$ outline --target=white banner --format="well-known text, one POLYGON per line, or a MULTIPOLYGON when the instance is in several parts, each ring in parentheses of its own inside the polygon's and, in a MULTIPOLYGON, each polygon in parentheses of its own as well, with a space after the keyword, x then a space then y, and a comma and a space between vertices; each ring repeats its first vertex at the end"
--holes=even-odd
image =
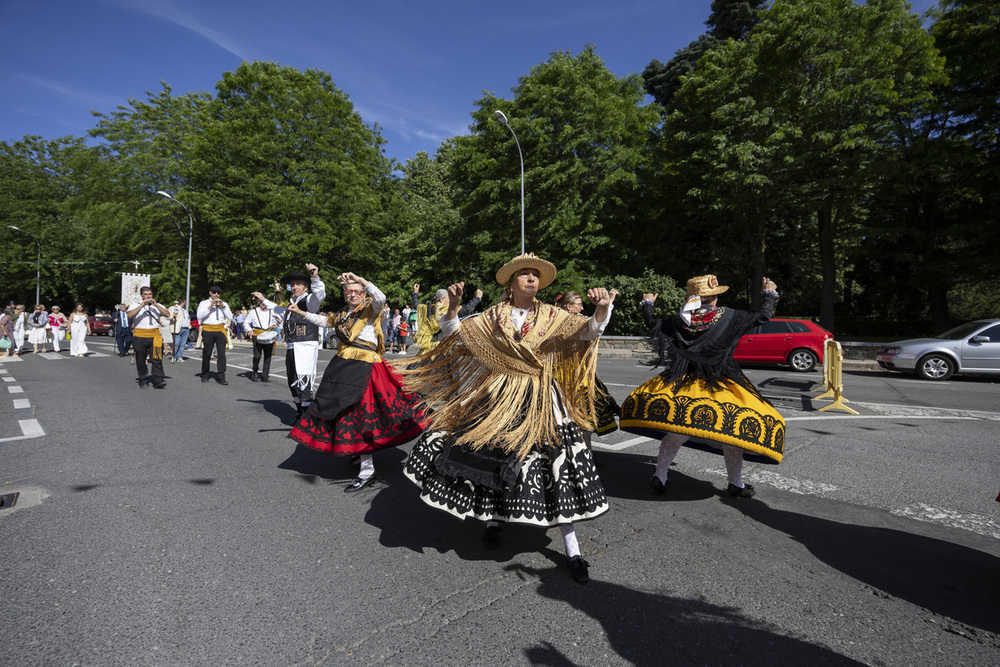
POLYGON ((150 275, 146 274, 140 274, 122 273, 121 303, 128 305, 140 302, 140 289, 141 287, 150 285, 150 275))

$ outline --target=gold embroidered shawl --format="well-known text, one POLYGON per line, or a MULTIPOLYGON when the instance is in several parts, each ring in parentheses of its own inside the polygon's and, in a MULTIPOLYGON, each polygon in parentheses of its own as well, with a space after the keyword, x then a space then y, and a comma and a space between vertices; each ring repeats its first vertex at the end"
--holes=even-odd
POLYGON ((597 341, 578 338, 587 330, 589 319, 570 316, 567 312, 535 300, 521 330, 515 331, 510 319, 512 307, 509 302, 496 305, 479 315, 465 320, 459 330, 442 341, 431 352, 418 356, 410 369, 402 369, 407 390, 421 396, 421 403, 431 420, 429 429, 449 432, 456 437, 456 444, 469 446, 473 449, 488 448, 512 452, 523 459, 536 443, 556 447, 561 445, 555 408, 554 382, 561 391, 570 418, 583 428, 592 430, 597 341))
POLYGON ((383 331, 379 325, 380 312, 376 313, 372 307, 372 298, 369 296, 353 309, 348 305, 332 316, 330 324, 333 328, 339 340, 337 356, 349 359, 356 359, 372 363, 379 359, 385 352, 383 331), (355 343, 362 331, 367 325, 374 325, 377 341, 374 348, 370 348, 371 342, 355 343))
POLYGON ((417 328, 413 338, 423 354, 437 347, 438 341, 431 341, 432 337, 440 331, 439 321, 447 311, 447 304, 439 302, 428 306, 420 303, 417 310, 418 314, 417 328))

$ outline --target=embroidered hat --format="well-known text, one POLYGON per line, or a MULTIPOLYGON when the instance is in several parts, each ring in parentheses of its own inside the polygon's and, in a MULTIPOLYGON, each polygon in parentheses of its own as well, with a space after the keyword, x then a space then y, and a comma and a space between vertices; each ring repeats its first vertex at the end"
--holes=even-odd
POLYGON ((706 275, 697 276, 687 281, 686 288, 688 297, 695 295, 702 296, 710 296, 723 293, 730 288, 727 286, 720 286, 717 277, 711 273, 706 275))
POLYGON ((496 278, 498 283, 505 286, 518 271, 524 268, 533 268, 539 272, 539 284, 538 289, 543 289, 554 281, 557 271, 552 263, 538 257, 533 253, 525 253, 514 258, 505 264, 497 271, 496 278))

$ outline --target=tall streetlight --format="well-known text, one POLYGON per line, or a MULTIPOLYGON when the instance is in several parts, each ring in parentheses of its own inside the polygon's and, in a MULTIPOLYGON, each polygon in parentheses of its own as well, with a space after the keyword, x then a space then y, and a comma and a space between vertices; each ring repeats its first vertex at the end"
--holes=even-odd
POLYGON ((40 259, 41 255, 40 250, 40 241, 33 235, 15 226, 8 225, 9 228, 23 233, 31 237, 36 242, 37 248, 36 280, 36 297, 35 304, 41 303, 40 298, 40 259))
POLYGON ((524 193, 524 164, 523 155, 516 135, 508 123, 508 119, 503 112, 495 109, 494 114, 495 118, 503 125, 507 127, 510 131, 515 140, 519 154, 521 170, 521 254, 525 254, 525 216, 524 193))
POLYGON ((180 205, 186 211, 189 216, 189 243, 187 269, 187 276, 185 302, 185 308, 191 308, 190 294, 191 272, 193 235, 193 215, 188 207, 168 193, 161 190, 156 193, 180 205))

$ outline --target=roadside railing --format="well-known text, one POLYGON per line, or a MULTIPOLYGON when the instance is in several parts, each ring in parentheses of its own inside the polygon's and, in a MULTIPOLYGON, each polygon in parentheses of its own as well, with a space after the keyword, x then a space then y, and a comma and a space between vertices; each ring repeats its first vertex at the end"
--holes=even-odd
POLYGON ((823 374, 823 382, 826 389, 825 393, 815 397, 814 400, 832 398, 833 402, 829 405, 822 407, 817 411, 839 410, 855 415, 860 414, 843 404, 850 402, 843 395, 843 376, 842 372, 843 362, 843 351, 839 342, 834 340, 827 340, 824 349, 823 374))

